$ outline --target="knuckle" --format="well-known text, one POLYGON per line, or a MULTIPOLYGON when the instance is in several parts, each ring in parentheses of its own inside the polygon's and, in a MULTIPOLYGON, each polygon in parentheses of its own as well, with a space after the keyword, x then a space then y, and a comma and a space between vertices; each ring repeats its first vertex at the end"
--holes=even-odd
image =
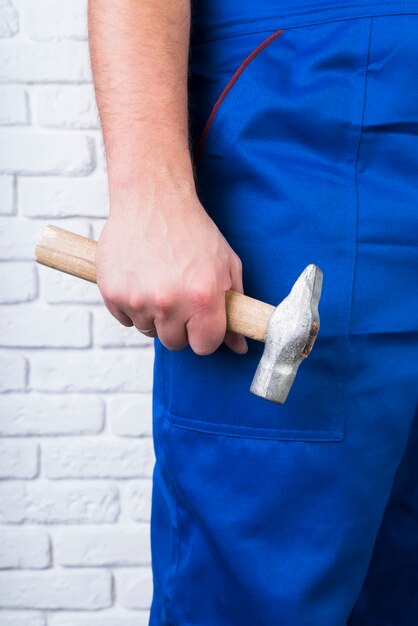
POLYGON ((193 305, 202 308, 208 308, 211 304, 213 297, 213 295, 209 289, 199 288, 194 288, 190 293, 190 300, 193 305))
POLYGON ((161 313, 165 313, 169 311, 174 305, 174 296, 167 292, 165 293, 160 293, 156 292, 150 297, 153 308, 161 313))
POLYGON ((138 310, 141 309, 144 303, 144 298, 140 295, 137 293, 132 293, 128 295, 127 300, 127 304, 130 308, 134 310, 138 310))

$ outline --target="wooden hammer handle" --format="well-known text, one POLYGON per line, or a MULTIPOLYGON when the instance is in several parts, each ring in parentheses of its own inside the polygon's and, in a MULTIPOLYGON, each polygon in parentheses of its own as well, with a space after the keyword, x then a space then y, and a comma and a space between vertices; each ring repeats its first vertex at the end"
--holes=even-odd
MULTIPOLYGON (((96 283, 96 275, 95 258, 97 241, 53 225, 47 225, 37 243, 35 251, 35 258, 37 262, 44 265, 86 280, 96 283)), ((276 307, 232 290, 228 290, 225 295, 226 304, 227 328, 248 337, 261 342, 265 341, 267 323, 276 307)))

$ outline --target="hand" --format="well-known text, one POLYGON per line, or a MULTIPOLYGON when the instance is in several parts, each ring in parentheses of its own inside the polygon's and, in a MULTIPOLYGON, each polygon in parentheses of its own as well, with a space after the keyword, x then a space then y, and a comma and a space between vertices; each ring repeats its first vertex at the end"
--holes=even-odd
POLYGON ((111 204, 110 214, 98 241, 96 256, 97 283, 106 307, 121 324, 142 329, 156 328, 155 332, 147 333, 149 337, 158 337, 165 347, 179 351, 189 344, 195 353, 203 356, 214 352, 223 341, 236 353, 245 353, 248 348, 245 337, 226 329, 225 292, 230 289, 243 293, 241 261, 202 206, 195 192, 180 193, 176 190, 159 189, 152 192, 148 189, 147 199, 142 199, 132 192, 126 201, 111 204))

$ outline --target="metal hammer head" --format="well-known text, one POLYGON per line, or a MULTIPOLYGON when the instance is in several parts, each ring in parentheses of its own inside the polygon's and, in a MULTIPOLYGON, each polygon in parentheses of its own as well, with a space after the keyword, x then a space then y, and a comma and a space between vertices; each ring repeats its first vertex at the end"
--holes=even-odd
POLYGON ((314 264, 310 264, 303 271, 293 286, 288 296, 280 303, 272 314, 267 325, 265 348, 252 382, 250 389, 252 393, 281 404, 285 402, 301 362, 308 355, 312 348, 319 330, 319 320, 318 305, 322 288, 323 274, 319 267, 314 264))

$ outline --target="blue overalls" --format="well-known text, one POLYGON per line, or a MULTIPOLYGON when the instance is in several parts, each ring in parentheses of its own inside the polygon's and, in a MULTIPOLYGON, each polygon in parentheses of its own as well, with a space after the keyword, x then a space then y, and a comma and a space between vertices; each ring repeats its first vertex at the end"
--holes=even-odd
POLYGON ((179 351, 168 350, 155 338, 153 429, 156 463, 153 477, 151 538, 154 591, 149 626, 418 626, 418 1, 315 0, 199 0, 193 3, 189 84, 189 108, 197 189, 203 205, 242 261, 245 294, 276 305, 287 295, 296 279, 308 263, 316 263, 325 273, 319 310, 322 325, 312 352, 301 365, 285 405, 274 404, 248 392, 264 345, 248 339, 249 352, 239 356, 223 343, 211 356, 197 356, 189 346, 179 351))

